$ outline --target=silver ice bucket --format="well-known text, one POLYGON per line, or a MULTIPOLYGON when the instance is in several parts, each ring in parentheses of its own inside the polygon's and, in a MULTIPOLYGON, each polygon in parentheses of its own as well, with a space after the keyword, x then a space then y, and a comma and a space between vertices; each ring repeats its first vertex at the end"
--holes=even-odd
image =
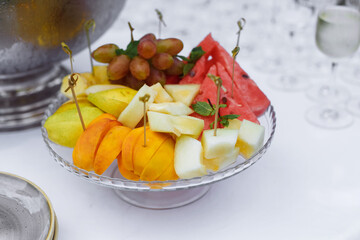
POLYGON ((95 31, 90 35, 93 42, 102 35, 113 23, 123 7, 126 0, 0 0, 0 127, 0 131, 19 129, 39 124, 44 110, 54 96, 58 92, 62 77, 68 73, 58 63, 67 57, 60 46, 61 42, 66 42, 75 54, 87 46, 84 24, 87 20, 94 19, 96 23, 95 31))

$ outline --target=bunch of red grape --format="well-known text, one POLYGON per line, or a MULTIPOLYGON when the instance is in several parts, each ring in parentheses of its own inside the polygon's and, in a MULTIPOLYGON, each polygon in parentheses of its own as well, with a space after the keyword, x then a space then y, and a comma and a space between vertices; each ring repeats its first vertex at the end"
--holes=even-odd
POLYGON ((176 57, 179 52, 183 49, 183 42, 177 38, 157 39, 154 34, 150 33, 145 35, 138 41, 131 42, 126 50, 119 49, 118 45, 112 44, 106 44, 93 51, 92 56, 96 61, 103 63, 109 63, 108 68, 108 77, 111 82, 128 86, 135 89, 139 89, 145 83, 150 86, 159 82, 163 85, 166 83, 166 77, 168 76, 181 75, 183 72, 184 62, 176 57))

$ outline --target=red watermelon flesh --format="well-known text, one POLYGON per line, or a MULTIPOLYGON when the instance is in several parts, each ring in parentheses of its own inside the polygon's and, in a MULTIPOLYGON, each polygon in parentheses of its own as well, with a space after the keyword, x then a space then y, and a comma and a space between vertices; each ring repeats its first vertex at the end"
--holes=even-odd
POLYGON ((219 63, 215 64, 217 65, 218 76, 222 79, 223 85, 226 88, 227 92, 223 94, 222 99, 222 101, 224 97, 226 98, 226 102, 221 102, 227 104, 227 108, 221 108, 221 114, 224 115, 232 114, 236 114, 240 115, 238 119, 242 120, 245 119, 251 121, 255 123, 259 123, 259 122, 256 116, 246 101, 243 97, 240 91, 236 88, 234 88, 234 98, 231 97, 231 86, 232 80, 229 74, 225 71, 223 66, 219 63))
POLYGON ((217 76, 217 70, 216 65, 212 65, 209 70, 207 74, 205 76, 201 84, 199 93, 198 94, 195 98, 193 102, 202 101, 206 101, 207 103, 207 99, 211 99, 209 100, 213 103, 217 102, 216 101, 216 96, 217 88, 215 84, 207 75, 210 74, 217 76))
MULTIPOLYGON (((200 87, 200 90, 198 94, 195 98, 193 102, 194 103, 198 102, 199 101, 204 102, 208 102, 208 98, 214 105, 216 102, 216 94, 217 88, 215 84, 215 83, 206 75, 200 87)), ((204 130, 209 129, 210 129, 210 123, 214 121, 214 116, 204 116, 200 115, 195 112, 194 113, 189 116, 191 116, 199 118, 204 120, 204 130)), ((217 75, 216 65, 212 65, 210 68, 208 73, 215 75, 217 75)))
POLYGON ((210 33, 198 44, 200 45, 205 53, 201 58, 196 61, 195 65, 191 71, 181 80, 180 84, 196 83, 201 84, 201 83, 204 79, 205 75, 209 70, 210 66, 212 65, 213 61, 208 59, 212 54, 212 52, 216 47, 218 43, 214 41, 210 33))
MULTIPOLYGON (((197 83, 201 83, 205 77, 205 75, 209 69, 212 64, 219 62, 223 65, 225 70, 230 77, 232 74, 232 66, 233 60, 229 53, 216 41, 212 37, 209 33, 199 45, 207 52, 203 57, 198 60, 191 72, 191 73, 186 76, 179 82, 180 84, 197 83), (208 60, 209 56, 211 56, 213 60, 208 60)), ((267 108, 270 104, 269 100, 264 93, 260 90, 256 84, 239 65, 236 61, 234 71, 234 87, 240 92, 242 97, 248 104, 256 116, 259 116, 264 113, 267 108)))
MULTIPOLYGON (((256 84, 246 73, 239 65, 236 61, 235 63, 234 74, 234 84, 250 107, 253 112, 254 112, 257 117, 264 113, 270 104, 269 100, 264 93, 260 90, 256 84)), ((232 74, 232 67, 233 59, 220 44, 216 44, 217 48, 213 50, 213 58, 215 59, 223 65, 227 73, 231 76, 232 74)))
MULTIPOLYGON (((229 92, 224 92, 221 88, 220 104, 224 103, 228 106, 225 108, 220 108, 220 115, 236 114, 240 115, 238 119, 242 120, 246 119, 255 123, 259 123, 256 117, 244 99, 241 98, 241 95, 237 95, 234 99, 232 99, 229 92)), ((194 100, 194 103, 200 101, 204 102, 208 102, 208 98, 212 104, 216 105, 216 96, 217 88, 214 82, 206 75, 201 85, 199 93, 194 100)), ((231 79, 225 71, 221 72, 217 68, 215 64, 210 67, 208 74, 218 75, 222 79, 225 87, 228 88, 230 83, 231 88, 231 79)), ((214 120, 214 116, 202 116, 196 113, 190 115, 204 120, 204 130, 210 129, 210 125, 214 120)))
POLYGON ((201 46, 203 51, 205 51, 205 55, 208 57, 212 52, 214 49, 219 43, 215 41, 214 40, 211 35, 211 33, 209 33, 199 44, 198 46, 201 46))
POLYGON ((188 75, 186 75, 180 82, 180 84, 190 84, 188 83, 197 84, 201 84, 206 74, 210 67, 207 60, 207 56, 203 55, 195 64, 195 65, 188 75))

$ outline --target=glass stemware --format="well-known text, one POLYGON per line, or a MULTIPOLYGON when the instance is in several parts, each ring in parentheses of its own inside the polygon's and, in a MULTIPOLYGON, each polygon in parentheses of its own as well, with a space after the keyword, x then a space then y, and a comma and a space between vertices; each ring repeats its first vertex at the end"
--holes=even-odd
POLYGON ((337 60, 342 58, 349 57, 356 51, 360 43, 360 15, 358 11, 350 7, 342 6, 330 5, 321 10, 318 15, 318 19, 316 29, 316 43, 319 50, 333 60, 331 65, 332 75, 331 80, 313 88, 308 91, 308 96, 320 102, 327 103, 326 105, 316 106, 309 110, 306 115, 309 122, 315 125, 326 128, 338 128, 345 127, 351 124, 353 120, 351 115, 337 105, 339 103, 343 102, 349 98, 349 94, 346 88, 337 85, 335 81, 336 71, 338 65, 337 60))
POLYGON ((360 96, 356 96, 358 97, 354 97, 347 102, 347 110, 354 115, 360 117, 360 96))

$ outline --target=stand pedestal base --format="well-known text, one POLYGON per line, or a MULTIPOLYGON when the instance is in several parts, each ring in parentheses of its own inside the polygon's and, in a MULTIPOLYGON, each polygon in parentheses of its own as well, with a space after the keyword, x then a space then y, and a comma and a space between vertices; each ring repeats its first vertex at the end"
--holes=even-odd
POLYGON ((59 65, 57 65, 18 74, 6 75, 0 75, 0 131, 6 131, 17 130, 40 125, 44 112, 52 99, 58 93, 63 77, 68 73, 64 68, 59 65))
POLYGON ((205 195, 208 191, 210 189, 210 185, 206 185, 201 187, 196 187, 188 189, 171 191, 161 191, 157 192, 153 191, 142 192, 136 191, 128 191, 114 190, 117 195, 123 200, 135 206, 150 209, 168 209, 180 207, 191 203, 199 199, 205 195))

